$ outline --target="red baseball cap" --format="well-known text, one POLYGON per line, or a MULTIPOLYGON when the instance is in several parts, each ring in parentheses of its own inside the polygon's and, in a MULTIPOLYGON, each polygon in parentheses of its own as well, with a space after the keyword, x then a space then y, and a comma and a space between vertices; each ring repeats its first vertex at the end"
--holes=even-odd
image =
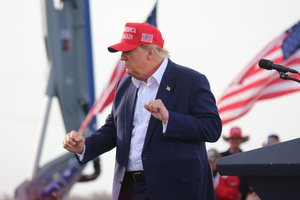
POLYGON ((147 23, 126 23, 121 42, 108 47, 108 51, 113 53, 116 52, 121 51, 123 52, 132 50, 143 44, 154 44, 162 48, 163 48, 164 44, 164 40, 163 40, 161 32, 154 26, 151 25, 147 23))

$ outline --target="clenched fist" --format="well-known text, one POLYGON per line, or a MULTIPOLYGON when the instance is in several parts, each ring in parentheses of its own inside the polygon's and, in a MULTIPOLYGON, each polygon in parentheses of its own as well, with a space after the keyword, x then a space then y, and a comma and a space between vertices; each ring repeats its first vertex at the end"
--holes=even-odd
POLYGON ((83 152, 85 143, 85 138, 81 132, 76 131, 72 130, 74 131, 69 132, 65 137, 63 141, 63 147, 67 150, 73 153, 81 154, 83 152))
POLYGON ((148 111, 157 119, 163 122, 164 123, 168 121, 169 119, 169 112, 166 108, 161 99, 155 99, 157 100, 150 101, 144 105, 144 108, 148 111))

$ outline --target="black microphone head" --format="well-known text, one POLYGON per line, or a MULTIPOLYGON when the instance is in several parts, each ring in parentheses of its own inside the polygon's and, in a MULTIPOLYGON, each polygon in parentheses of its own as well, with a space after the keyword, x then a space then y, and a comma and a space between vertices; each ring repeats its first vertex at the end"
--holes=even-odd
POLYGON ((261 59, 258 64, 260 68, 267 69, 267 70, 271 70, 272 69, 271 65, 274 63, 272 61, 264 59, 261 59))

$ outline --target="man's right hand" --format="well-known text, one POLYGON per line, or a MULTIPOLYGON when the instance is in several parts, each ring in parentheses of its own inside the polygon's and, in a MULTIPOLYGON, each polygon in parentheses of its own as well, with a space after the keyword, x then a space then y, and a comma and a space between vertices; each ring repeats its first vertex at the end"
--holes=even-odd
POLYGON ((63 147, 67 150, 73 153, 81 154, 83 152, 85 143, 85 138, 81 132, 79 132, 72 130, 74 131, 69 132, 65 137, 63 141, 63 147))

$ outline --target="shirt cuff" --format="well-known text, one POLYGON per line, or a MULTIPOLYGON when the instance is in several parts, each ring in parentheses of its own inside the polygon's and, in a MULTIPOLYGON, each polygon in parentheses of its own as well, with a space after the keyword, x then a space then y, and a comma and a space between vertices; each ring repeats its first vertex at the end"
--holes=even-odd
POLYGON ((168 121, 164 122, 162 122, 163 129, 163 133, 165 133, 167 129, 168 121))
POLYGON ((82 161, 84 157, 85 150, 86 148, 84 144, 84 148, 82 153, 80 154, 76 153, 76 154, 78 157, 79 161, 82 161))

